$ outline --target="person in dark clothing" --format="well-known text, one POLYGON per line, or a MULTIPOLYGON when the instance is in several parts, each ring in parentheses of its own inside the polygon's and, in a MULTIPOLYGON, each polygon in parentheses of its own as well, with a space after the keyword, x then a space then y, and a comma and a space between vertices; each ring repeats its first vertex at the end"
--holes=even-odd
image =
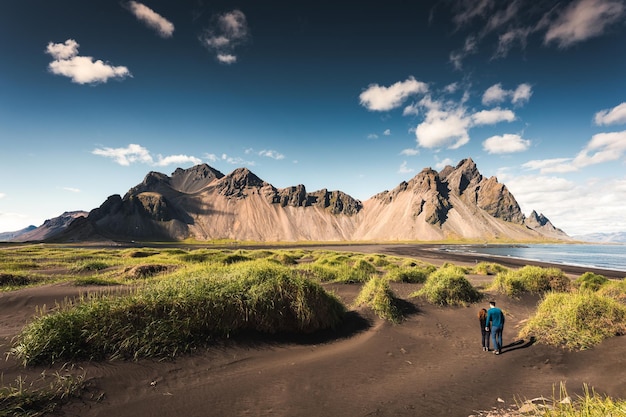
POLYGON ((494 346, 494 353, 497 355, 501 354, 502 344, 502 335, 505 322, 505 317, 501 309, 497 308, 495 301, 490 301, 490 308, 487 312, 485 330, 491 330, 492 337, 494 346))
POLYGON ((480 324, 482 337, 481 342, 483 351, 489 351, 489 347, 490 331, 486 321, 487 317, 487 311, 484 307, 478 312, 478 316, 480 324))

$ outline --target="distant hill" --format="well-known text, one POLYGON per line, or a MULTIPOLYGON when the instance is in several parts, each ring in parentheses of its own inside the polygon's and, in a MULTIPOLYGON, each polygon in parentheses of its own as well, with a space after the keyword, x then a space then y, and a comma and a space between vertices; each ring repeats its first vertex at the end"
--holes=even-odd
POLYGON ((70 212, 66 212, 57 217, 45 221, 41 226, 37 227, 31 226, 18 233, 13 237, 7 240, 18 242, 37 241, 43 241, 51 238, 65 231, 74 220, 80 217, 86 217, 90 213, 83 211, 74 211, 70 212))
POLYGON ((577 235, 572 237, 573 239, 582 241, 586 242, 603 243, 626 243, 626 232, 617 232, 615 233, 594 233, 581 235, 577 235))
POLYGON ((36 229, 36 226, 32 225, 17 231, 8 232, 4 232, 0 233, 0 242, 5 242, 12 241, 20 236, 33 230, 36 229))
POLYGON ((205 164, 186 169, 177 169, 169 176, 156 172, 148 173, 142 183, 132 188, 123 196, 113 195, 86 216, 79 216, 66 228, 45 240, 72 241, 96 239, 177 241, 190 238, 201 241, 217 239, 267 242, 290 241, 437 241, 449 239, 536 241, 548 239, 570 240, 563 231, 553 226, 546 217, 533 211, 527 219, 513 196, 495 177, 483 178, 472 159, 463 159, 455 167, 447 166, 440 173, 427 167, 409 181, 403 181, 391 191, 384 191, 362 202, 341 191, 320 190, 309 193, 303 185, 278 189, 258 177, 246 168, 239 168, 226 175, 205 164))

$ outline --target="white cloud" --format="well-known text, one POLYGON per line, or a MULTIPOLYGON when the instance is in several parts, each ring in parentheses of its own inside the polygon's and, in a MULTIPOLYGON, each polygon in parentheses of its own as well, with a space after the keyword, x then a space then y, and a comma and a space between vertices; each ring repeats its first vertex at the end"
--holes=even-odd
POLYGON ((402 155, 409 156, 414 156, 419 154, 419 150, 414 148, 408 148, 403 150, 399 153, 402 155))
POLYGON ((259 152, 259 156, 267 157, 272 159, 281 160, 285 158, 286 157, 282 154, 274 150, 263 150, 259 152))
POLYGON ((528 83, 523 83, 518 86, 515 91, 513 91, 511 100, 513 104, 521 104, 529 101, 532 94, 532 88, 528 83))
POLYGON ((80 84, 89 84, 104 83, 111 78, 118 78, 122 79, 131 75, 127 67, 121 66, 113 66, 100 60, 95 60, 91 57, 85 56, 77 56, 79 44, 74 39, 69 39, 62 43, 49 43, 46 50, 54 59, 48 66, 50 72, 57 75, 61 75, 71 78, 72 82, 80 84))
POLYGON ((513 194, 525 213, 535 210, 546 215, 555 226, 561 228, 570 235, 582 234, 594 232, 612 232, 620 230, 626 230, 626 218, 623 214, 623 203, 626 199, 626 178, 614 178, 597 182, 594 178, 584 182, 574 182, 561 177, 541 175, 512 175, 499 177, 513 194))
POLYGON ((502 85, 499 83, 494 85, 493 85, 486 90, 485 91, 482 98, 482 102, 484 105, 488 105, 496 103, 500 103, 505 101, 509 94, 507 90, 502 89, 502 85))
POLYGON ((480 111, 472 115, 472 119, 475 125, 488 125, 495 124, 501 122, 513 122, 516 118, 515 114, 510 110, 506 109, 494 108, 496 109, 484 110, 480 111))
POLYGON ((7 197, 6 196, 6 194, 4 193, 0 193, 0 199, 7 197))
POLYGON ((68 59, 77 55, 79 45, 76 41, 72 39, 68 39, 63 43, 48 43, 46 51, 49 54, 56 60, 63 60, 68 59))
POLYGON ((532 88, 530 84, 525 83, 521 84, 514 90, 505 90, 500 83, 498 83, 488 88, 484 93, 482 99, 482 104, 487 105, 498 104, 510 99, 513 104, 522 104, 529 101, 529 100, 532 95, 532 88))
POLYGON ((196 165, 203 163, 201 159, 192 156, 184 155, 175 155, 165 156, 157 155, 157 162, 154 164, 161 167, 173 165, 180 165, 190 163, 196 165))
POLYGON ((256 162, 252 161, 248 161, 240 157, 232 157, 225 154, 218 156, 214 154, 205 154, 205 158, 211 162, 223 161, 231 165, 236 165, 240 167, 243 166, 254 166, 256 162))
POLYGON ((378 139, 378 135, 374 133, 371 133, 367 135, 367 139, 374 140, 374 139, 378 139))
POLYGON ((611 109, 607 109, 599 111, 595 116, 594 120, 597 125, 603 125, 622 124, 626 123, 626 102, 624 102, 611 109))
POLYGON ((80 189, 71 187, 63 187, 62 189, 66 191, 68 191, 74 193, 80 193, 81 191, 80 189))
POLYGON ((475 126, 495 124, 504 121, 515 121, 515 115, 512 111, 499 109, 485 110, 470 114, 463 104, 469 98, 465 94, 460 102, 434 100, 429 96, 424 97, 418 104, 426 110, 424 121, 416 126, 415 133, 418 145, 427 148, 437 148, 446 147, 450 149, 457 149, 470 141, 469 129, 475 126))
POLYGON ((390 129, 386 129, 383 133, 384 136, 389 136, 391 135, 391 131, 390 129))
POLYGON ((397 82, 389 87, 381 86, 377 84, 372 84, 364 91, 359 96, 360 104, 369 110, 374 111, 387 111, 401 106, 406 99, 412 95, 424 93, 428 92, 428 85, 422 82, 416 80, 411 75, 406 81, 397 82))
POLYGON ((429 111, 425 120, 416 127, 416 136, 418 144, 423 147, 430 148, 448 147, 450 149, 456 149, 464 145, 469 142, 469 137, 468 130, 471 124, 471 119, 465 115, 464 109, 460 108, 449 112, 429 111))
POLYGON ((552 159, 536 160, 532 160, 527 162, 522 165, 523 168, 533 170, 539 170, 541 174, 554 173, 560 173, 571 172, 577 169, 571 165, 572 158, 554 158, 552 159))
POLYGON ((131 144, 124 148, 97 148, 92 151, 92 154, 113 159, 117 164, 124 166, 128 166, 133 163, 141 163, 154 166, 167 166, 175 164, 182 164, 191 163, 195 165, 200 164, 202 161, 198 158, 192 156, 182 155, 173 155, 167 156, 157 155, 156 162, 147 148, 136 144, 131 144))
POLYGON ((245 14, 239 10, 234 10, 220 15, 214 16, 214 21, 204 32, 200 37, 202 44, 216 54, 216 59, 221 63, 229 65, 237 62, 237 57, 234 53, 234 49, 248 40, 249 36, 249 30, 247 20, 245 14))
POLYGON ((398 170, 398 173, 401 174, 408 174, 414 172, 414 169, 408 167, 408 165, 406 161, 402 161, 401 165, 398 170))
POLYGON ((525 151, 530 147, 531 141, 524 139, 518 135, 512 134, 506 134, 499 136, 493 136, 487 139, 483 143, 483 149, 490 154, 499 154, 521 152, 525 151))
POLYGON ((438 170, 441 170, 447 166, 451 166, 455 163, 454 162, 451 158, 446 158, 444 159, 439 161, 435 164, 435 168, 438 170))
POLYGON ((573 158, 564 158, 540 160, 533 160, 523 164, 524 168, 535 170, 539 170, 542 174, 551 173, 563 173, 577 171, 584 167, 618 160, 626 155, 626 131, 617 132, 595 134, 585 147, 573 158))
POLYGON ((562 48, 568 47, 574 44, 600 35, 604 33, 608 26, 616 22, 620 21, 624 13, 624 5, 622 0, 579 0, 569 4, 555 20, 550 25, 546 32, 544 40, 546 44, 555 42, 562 48))
POLYGON ((600 133, 593 136, 591 140, 587 145, 573 160, 574 165, 579 168, 620 159, 626 152, 626 130, 620 132, 600 133))
POLYGON ((221 53, 216 55, 219 62, 229 65, 237 62, 237 58, 235 55, 229 54, 221 54, 221 53))
POLYGON ((468 56, 477 52, 477 38, 473 35, 469 35, 465 40, 464 46, 459 50, 451 52, 449 56, 449 60, 453 65, 456 70, 461 70, 463 66, 462 64, 464 59, 468 56))
POLYGON ((161 37, 166 38, 172 37, 175 28, 173 24, 162 16, 143 4, 135 1, 129 1, 128 6, 129 10, 134 14, 137 19, 144 23, 149 27, 156 30, 161 37))

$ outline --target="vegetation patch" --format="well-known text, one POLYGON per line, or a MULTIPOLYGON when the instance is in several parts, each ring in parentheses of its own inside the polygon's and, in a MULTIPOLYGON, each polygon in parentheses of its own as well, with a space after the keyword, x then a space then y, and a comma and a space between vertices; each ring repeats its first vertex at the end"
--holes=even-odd
POLYGON ((5 287, 5 286, 10 287, 14 287, 25 286, 30 284, 34 281, 29 277, 23 274, 1 273, 0 271, 0 286, 5 287))
POLYGON ((424 283, 432 272, 436 271, 436 267, 431 265, 427 267, 421 267, 415 266, 411 267, 407 266, 402 266, 390 269, 385 276, 387 280, 394 282, 417 283, 424 283))
POLYGON ((387 280, 380 277, 372 277, 363 287, 354 302, 355 307, 364 306, 368 306, 381 318, 398 324, 403 318, 401 310, 398 306, 398 302, 387 280))
POLYGON ((571 287, 571 281, 559 268, 544 268, 530 265, 522 267, 518 270, 508 270, 498 273, 491 288, 496 291, 515 297, 525 293, 542 293, 548 291, 568 291, 571 287))
POLYGON ((170 271, 173 267, 169 265, 155 264, 143 264, 141 265, 131 266, 124 268, 123 272, 124 276, 130 279, 139 279, 151 277, 162 273, 170 271))
POLYGON ((80 395, 84 386, 84 376, 61 375, 56 373, 51 382, 43 381, 38 381, 32 383, 28 383, 21 377, 13 384, 0 387, 0 417, 36 417, 50 414, 54 412, 57 408, 71 399, 80 395))
POLYGON ((53 363, 59 360, 82 359, 165 357, 188 352, 222 338, 245 330, 264 333, 309 333, 333 327, 342 321, 346 309, 335 296, 326 292, 319 284, 305 278, 293 270, 269 262, 259 261, 255 263, 247 263, 220 267, 202 266, 180 270, 164 279, 151 282, 131 294, 94 296, 75 305, 68 304, 51 314, 43 314, 26 326, 18 336, 11 353, 25 364, 53 363))
POLYGON ((614 299, 622 304, 626 304, 626 279, 621 280, 610 280, 606 284, 602 285, 598 291, 599 295, 605 296, 614 299))
POLYGON ((428 276, 423 288, 411 294, 411 296, 424 297, 431 303, 441 305, 465 305, 477 302, 482 299, 482 295, 465 277, 465 269, 451 265, 444 265, 428 276))
POLYGON ((494 275, 508 271, 508 268, 496 263, 490 262, 480 262, 473 267, 472 270, 473 273, 479 275, 494 275))
POLYGON ((520 337, 535 337, 538 341, 548 345, 560 346, 573 350, 581 350, 591 348, 607 338, 626 333, 626 307, 613 299, 590 291, 583 291, 575 293, 550 293, 546 295, 538 306, 536 314, 530 318, 520 332, 520 337))
POLYGON ((598 291, 601 287, 609 281, 607 278, 602 275, 596 274, 592 272, 586 272, 578 278, 575 282, 579 289, 584 290, 598 291))

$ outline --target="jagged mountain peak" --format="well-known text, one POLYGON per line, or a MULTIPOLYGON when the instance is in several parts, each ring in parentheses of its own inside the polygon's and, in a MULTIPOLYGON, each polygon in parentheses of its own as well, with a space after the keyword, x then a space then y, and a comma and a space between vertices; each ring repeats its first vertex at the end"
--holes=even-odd
POLYGON ((533 213, 527 222, 512 194, 495 177, 483 178, 471 157, 454 166, 447 166, 440 173, 427 167, 408 181, 403 181, 391 191, 384 191, 362 202, 341 191, 320 190, 308 193, 303 184, 277 189, 246 168, 237 168, 226 176, 204 163, 188 169, 176 169, 170 176, 154 172, 149 173, 142 183, 131 189, 123 199, 118 195, 111 196, 98 208, 91 211, 88 218, 75 229, 83 236, 90 233, 110 238, 129 239, 154 239, 176 240, 194 238, 200 240, 223 239, 267 241, 311 240, 316 241, 345 241, 438 240, 450 238, 488 239, 497 238, 527 240, 568 236, 554 229, 545 216, 533 213))

